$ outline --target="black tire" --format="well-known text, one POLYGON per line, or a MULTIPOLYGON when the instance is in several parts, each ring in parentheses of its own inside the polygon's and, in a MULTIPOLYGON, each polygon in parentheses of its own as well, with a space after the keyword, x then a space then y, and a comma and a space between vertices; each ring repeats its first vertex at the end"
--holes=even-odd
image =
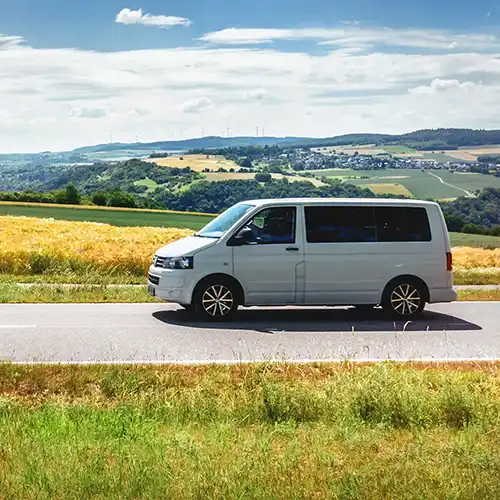
POLYGON ((424 309, 427 295, 425 287, 421 282, 415 279, 410 277, 398 279, 392 282, 385 288, 382 304, 383 310, 393 318, 404 319, 412 319, 419 315, 424 309))
POLYGON ((238 308, 238 293, 237 288, 230 279, 222 277, 202 281, 196 288, 193 298, 193 305, 197 315, 202 319, 206 321, 224 321, 232 319, 236 313, 238 308))

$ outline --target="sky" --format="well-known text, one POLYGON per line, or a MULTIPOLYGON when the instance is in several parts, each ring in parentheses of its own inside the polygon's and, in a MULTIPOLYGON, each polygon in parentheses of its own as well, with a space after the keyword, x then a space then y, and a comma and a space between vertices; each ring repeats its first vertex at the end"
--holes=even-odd
POLYGON ((228 136, 255 135, 327 137, 354 132, 402 133, 422 128, 453 127, 500 128, 500 0, 411 0, 254 0, 250 2, 223 0, 186 0, 179 2, 152 0, 79 0, 21 0, 0 2, 0 153, 17 152, 61 151, 92 144, 183 139, 212 135, 228 136))

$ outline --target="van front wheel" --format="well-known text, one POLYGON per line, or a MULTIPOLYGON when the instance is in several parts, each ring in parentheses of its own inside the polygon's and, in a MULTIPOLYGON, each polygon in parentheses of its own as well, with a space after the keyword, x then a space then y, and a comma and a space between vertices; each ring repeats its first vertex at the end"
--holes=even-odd
POLYGON ((233 284, 229 280, 221 279, 206 282, 199 285, 196 290, 194 296, 194 307, 198 316, 205 320, 214 321, 220 321, 227 320, 234 316, 238 307, 237 296, 235 292, 233 284))
POLYGON ((382 304, 384 311, 394 317, 405 319, 410 319, 420 314, 423 310, 425 306, 425 297, 422 285, 415 280, 409 279, 403 279, 394 282, 387 287, 384 293, 382 304))

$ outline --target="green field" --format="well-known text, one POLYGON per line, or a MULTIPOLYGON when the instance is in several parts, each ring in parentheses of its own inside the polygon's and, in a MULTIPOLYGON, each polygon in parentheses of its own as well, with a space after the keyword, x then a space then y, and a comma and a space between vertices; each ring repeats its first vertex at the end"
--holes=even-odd
POLYGON ((452 246, 462 246, 480 248, 500 248, 500 237, 496 236, 484 235, 469 234, 463 233, 450 233, 450 237, 452 246))
POLYGON ((408 154, 416 152, 416 150, 405 146, 401 146, 397 145, 392 146, 384 145, 379 148, 389 153, 394 155, 401 154, 408 154))
POLYGON ((23 205, 0 204, 0 215, 6 215, 45 218, 53 218, 58 220, 81 221, 97 222, 120 226, 143 226, 187 228, 197 230, 205 226, 214 216, 201 215, 175 212, 155 212, 144 210, 126 210, 75 208, 59 206, 44 206, 39 204, 31 206, 23 205))
POLYGON ((139 186, 144 186, 148 188, 148 192, 149 191, 156 189, 159 186, 154 180, 150 179, 144 179, 134 182, 134 185, 139 186))
POLYGON ((265 499, 495 499, 500 497, 500 459, 498 455, 500 406, 499 368, 496 364, 400 365, 386 363, 373 366, 362 366, 346 363, 292 365, 283 363, 228 366, 46 366, 0 365, 0 498, 41 499, 57 498, 72 499, 156 498, 175 499, 265 499))
POLYGON ((483 190, 486 186, 500 188, 500 178, 491 175, 454 173, 446 170, 396 169, 372 170, 332 169, 316 170, 309 171, 319 177, 339 178, 344 182, 363 187, 373 184, 401 184, 417 199, 448 199, 466 195, 465 191, 483 190), (446 184, 443 184, 436 176, 441 177, 446 184), (345 177, 359 177, 356 179, 349 179, 345 177), (366 179, 358 179, 365 176, 370 178, 366 179))
POLYGON ((476 173, 455 173, 448 171, 444 171, 440 172, 436 171, 435 173, 441 177, 446 182, 457 186, 468 191, 481 190, 487 187, 500 188, 500 178, 492 175, 487 175, 476 173))

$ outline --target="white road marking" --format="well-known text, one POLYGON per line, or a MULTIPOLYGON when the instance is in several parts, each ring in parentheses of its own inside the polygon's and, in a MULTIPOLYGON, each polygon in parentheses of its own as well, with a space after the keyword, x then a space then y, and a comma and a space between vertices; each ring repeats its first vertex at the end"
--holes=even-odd
POLYGON ((246 360, 140 360, 123 360, 101 361, 2 361, 10 364, 25 365, 117 365, 229 365, 242 365, 263 363, 270 364, 317 364, 334 363, 380 363, 389 361, 393 362, 402 363, 412 362, 419 363, 453 363, 476 362, 491 363, 500 361, 500 358, 483 357, 455 358, 416 357, 414 358, 352 358, 314 359, 300 359, 296 360, 276 359, 246 360))
POLYGON ((23 329, 38 328, 38 325, 0 325, 0 329, 23 329))

